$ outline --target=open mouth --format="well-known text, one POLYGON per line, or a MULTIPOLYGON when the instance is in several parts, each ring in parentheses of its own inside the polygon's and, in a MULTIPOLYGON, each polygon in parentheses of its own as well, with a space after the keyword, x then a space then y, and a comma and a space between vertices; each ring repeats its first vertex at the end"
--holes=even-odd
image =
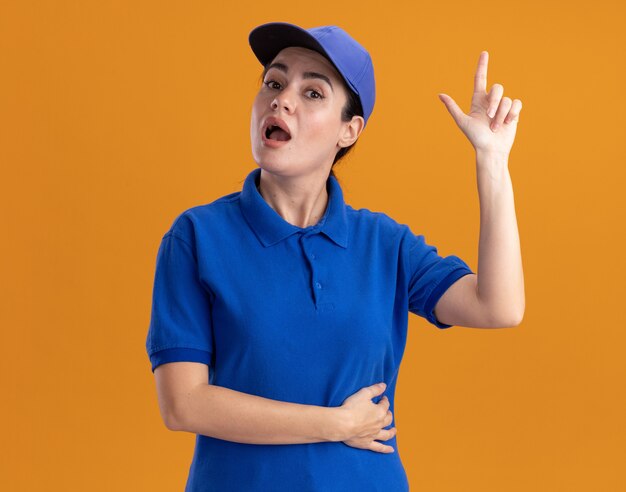
POLYGON ((276 125, 269 125, 265 131, 265 135, 266 139, 270 140, 281 141, 286 141, 291 139, 291 136, 283 129, 276 125))

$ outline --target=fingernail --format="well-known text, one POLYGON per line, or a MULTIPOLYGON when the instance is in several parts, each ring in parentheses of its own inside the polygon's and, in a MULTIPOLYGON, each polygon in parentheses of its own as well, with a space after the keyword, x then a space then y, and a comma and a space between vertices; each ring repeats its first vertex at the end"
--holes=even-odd
POLYGON ((384 383, 379 383, 379 386, 384 387, 387 385, 383 382, 384 383))
POLYGON ((494 108, 493 108, 489 110, 488 115, 489 117, 493 118, 495 114, 495 112, 496 112, 494 108))
POLYGON ((496 123, 494 124, 493 124, 491 128, 492 128, 492 131, 496 132, 498 129, 500 125, 496 123))

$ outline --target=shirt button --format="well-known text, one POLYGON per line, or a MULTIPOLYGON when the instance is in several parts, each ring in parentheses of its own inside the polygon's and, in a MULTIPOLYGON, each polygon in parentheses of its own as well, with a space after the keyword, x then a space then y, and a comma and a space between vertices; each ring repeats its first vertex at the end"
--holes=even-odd
POLYGON ((322 288, 322 285, 318 282, 317 281, 316 286, 319 290, 320 289, 322 288))
POLYGON ((314 259, 316 258, 316 255, 315 254, 311 254, 311 258, 314 259))

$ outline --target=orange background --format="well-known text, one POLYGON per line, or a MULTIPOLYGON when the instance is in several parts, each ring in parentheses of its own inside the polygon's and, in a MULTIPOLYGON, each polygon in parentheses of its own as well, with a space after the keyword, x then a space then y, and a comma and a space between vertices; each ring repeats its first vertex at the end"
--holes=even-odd
POLYGON ((487 85, 502 83, 505 96, 522 99, 523 107, 510 161, 526 283, 526 314, 520 327, 497 330, 462 328, 440 330, 413 314, 396 396, 398 445, 413 491, 626 491, 625 375, 624 148, 624 4, 620 2, 350 2, 286 2, 26 1, 3 1, 0 7, 0 141, 2 230, 0 318, 3 346, 0 368, 3 430, 0 463, 0 489, 14 491, 183 491, 193 450, 194 434, 166 430, 159 413, 154 380, 145 349, 156 255, 161 237, 181 211, 241 189, 244 177, 254 168, 249 139, 250 111, 262 68, 247 45, 247 34, 256 25, 272 21, 293 22, 306 28, 334 23, 345 28, 372 53, 378 92, 375 110, 353 153, 336 168, 348 204, 387 213, 438 247, 441 255, 456 254, 477 268, 479 218, 474 151, 436 95, 445 91, 467 112, 480 50, 490 51, 487 85))

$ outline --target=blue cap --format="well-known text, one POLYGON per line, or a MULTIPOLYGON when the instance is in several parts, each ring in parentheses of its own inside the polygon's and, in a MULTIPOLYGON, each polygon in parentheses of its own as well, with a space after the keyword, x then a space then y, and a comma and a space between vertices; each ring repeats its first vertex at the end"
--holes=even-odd
POLYGON ((375 83, 373 66, 371 58, 368 52, 344 30, 336 26, 324 26, 312 28, 307 30, 292 24, 280 22, 274 22, 261 25, 252 30, 249 35, 249 43, 257 59, 265 66, 284 48, 296 46, 307 48, 318 52, 330 60, 349 86, 359 97, 364 114, 365 125, 373 110, 375 99, 375 83))

